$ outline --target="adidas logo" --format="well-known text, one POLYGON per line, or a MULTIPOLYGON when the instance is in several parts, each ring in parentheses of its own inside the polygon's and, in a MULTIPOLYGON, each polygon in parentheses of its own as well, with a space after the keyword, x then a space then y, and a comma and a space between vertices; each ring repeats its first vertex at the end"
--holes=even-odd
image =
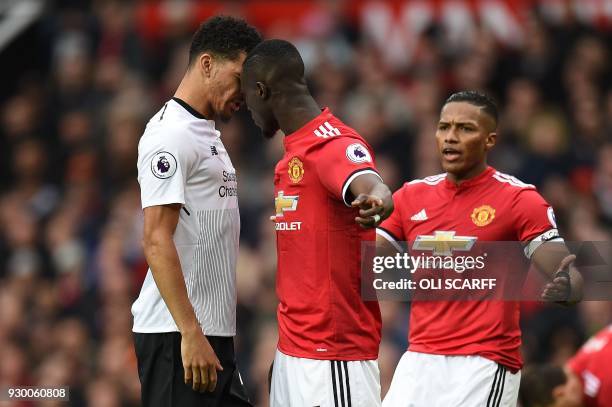
POLYGON ((326 122, 319 126, 319 128, 314 130, 314 134, 318 137, 323 138, 328 138, 334 136, 340 135, 341 134, 339 130, 331 125, 327 120, 326 122))
POLYGON ((422 210, 415 214, 410 218, 410 220, 415 221, 423 221, 428 219, 425 209, 422 209, 422 210))

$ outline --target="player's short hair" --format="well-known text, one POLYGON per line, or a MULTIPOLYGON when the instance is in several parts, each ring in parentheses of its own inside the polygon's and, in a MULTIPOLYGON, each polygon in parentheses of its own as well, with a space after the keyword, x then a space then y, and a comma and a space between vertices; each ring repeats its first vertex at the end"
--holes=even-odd
POLYGON ((496 105, 492 98, 485 94, 475 91, 470 90, 466 91, 462 91, 454 93, 449 97, 448 97, 444 103, 444 105, 453 102, 466 102, 478 107, 482 109, 486 113, 493 118, 496 125, 498 121, 498 110, 496 105))
POLYGON ((553 396, 553 392, 554 388, 565 383, 567 378, 562 368, 551 365, 533 365, 524 369, 522 374, 519 393, 519 398, 520 402, 523 407, 528 407, 545 406, 550 404, 554 401, 553 396))
POLYGON ((279 39, 271 39, 263 41, 253 48, 248 54, 245 60, 243 68, 245 70, 261 69, 266 71, 272 75, 281 68, 284 74, 283 76, 287 76, 293 79, 298 79, 304 76, 304 62, 297 48, 291 43, 287 41, 279 39))
POLYGON ((247 24, 245 20, 229 16, 220 15, 212 17, 202 23, 192 37, 189 53, 189 65, 200 55, 206 51, 216 56, 232 60, 236 60, 241 52, 249 53, 262 39, 260 33, 253 27, 247 24))

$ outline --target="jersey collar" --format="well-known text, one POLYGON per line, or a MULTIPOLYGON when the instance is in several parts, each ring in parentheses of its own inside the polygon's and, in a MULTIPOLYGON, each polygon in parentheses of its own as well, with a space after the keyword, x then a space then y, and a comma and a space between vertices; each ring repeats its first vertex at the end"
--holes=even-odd
POLYGON ((290 134, 285 136, 283 141, 286 149, 291 145, 308 135, 314 135, 314 130, 318 128, 320 124, 326 120, 329 120, 332 116, 329 108, 326 107, 322 109, 321 113, 303 126, 297 130, 290 134))
POLYGON ((492 166, 487 166, 485 170, 481 173, 472 178, 466 180, 459 184, 455 184, 454 182, 450 181, 447 175, 444 182, 445 186, 449 189, 458 190, 462 190, 482 183, 486 181, 494 174, 495 170, 492 166))
POLYGON ((212 126, 215 127, 215 121, 213 120, 208 119, 203 115, 186 102, 183 100, 175 96, 176 97, 172 97, 172 102, 173 100, 177 104, 194 118, 200 120, 207 123, 212 126))

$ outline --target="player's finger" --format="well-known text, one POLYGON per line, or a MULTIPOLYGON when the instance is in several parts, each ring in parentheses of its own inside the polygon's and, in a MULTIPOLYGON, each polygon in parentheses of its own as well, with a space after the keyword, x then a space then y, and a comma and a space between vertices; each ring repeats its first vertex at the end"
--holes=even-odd
POLYGON ((184 380, 185 384, 190 384, 192 381, 192 371, 191 366, 189 366, 184 363, 184 380))
POLYGON ((384 211, 384 207, 380 206, 374 206, 368 209, 360 209, 359 212, 360 217, 370 217, 376 214, 382 214, 384 211))
POLYGON ((361 226, 371 227, 375 226, 375 223, 374 218, 370 217, 364 218, 360 217, 356 217, 355 220, 358 224, 363 225, 361 226))
POLYGON ((194 391, 199 391, 200 387, 201 379, 201 373, 199 368, 195 366, 192 369, 192 387, 194 391))
POLYGON ((359 206, 360 208, 365 210, 369 209, 373 207, 382 207, 383 204, 381 199, 375 196, 370 195, 366 195, 366 199, 362 201, 360 205, 359 206))
POLYGON ((561 293, 566 291, 568 287, 568 284, 562 282, 556 281, 554 282, 553 282, 549 288, 549 291, 557 292, 561 293))
POLYGON ((541 295, 541 298, 546 301, 555 301, 560 299, 562 294, 558 292, 549 288, 546 288, 541 295))
POLYGON ((199 391, 203 393, 203 392, 208 391, 208 387, 210 383, 209 375, 209 371, 211 370, 207 365, 200 367, 201 381, 199 391))
POLYGON ((566 270, 573 261, 575 261, 576 257, 575 255, 571 254, 562 259, 562 260, 559 265, 557 272, 561 271, 566 270))
POLYGON ((360 206, 367 201, 367 195, 362 193, 363 194, 360 194, 355 198, 351 204, 351 206, 355 207, 359 207, 360 206))
POLYGON ((216 370, 222 371, 224 370, 223 367, 218 359, 217 359, 215 363, 216 365, 216 370))
POLYGON ((213 392, 215 390, 217 383, 217 372, 216 370, 212 365, 209 370, 209 377, 208 388, 207 388, 209 392, 213 392))
POLYGON ((549 301, 563 301, 567 299, 569 286, 566 284, 558 284, 553 282, 546 285, 546 286, 541 296, 544 300, 549 301))
POLYGON ((274 223, 276 223, 276 217, 277 216, 273 215, 269 217, 269 220, 274 223))

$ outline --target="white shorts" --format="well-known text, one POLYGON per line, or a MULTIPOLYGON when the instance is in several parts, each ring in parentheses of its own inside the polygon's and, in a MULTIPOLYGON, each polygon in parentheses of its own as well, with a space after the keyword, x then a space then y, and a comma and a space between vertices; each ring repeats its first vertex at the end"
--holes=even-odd
POLYGON ((270 407, 381 407, 380 388, 380 374, 377 360, 361 361, 341 361, 319 360, 294 357, 286 355, 277 349, 273 365, 270 398, 270 407))
POLYGON ((395 371, 390 388, 383 401, 382 407, 508 407, 517 405, 517 401, 521 375, 520 371, 513 374, 505 368, 497 363, 480 356, 449 356, 429 354, 407 351, 402 357, 395 371))

